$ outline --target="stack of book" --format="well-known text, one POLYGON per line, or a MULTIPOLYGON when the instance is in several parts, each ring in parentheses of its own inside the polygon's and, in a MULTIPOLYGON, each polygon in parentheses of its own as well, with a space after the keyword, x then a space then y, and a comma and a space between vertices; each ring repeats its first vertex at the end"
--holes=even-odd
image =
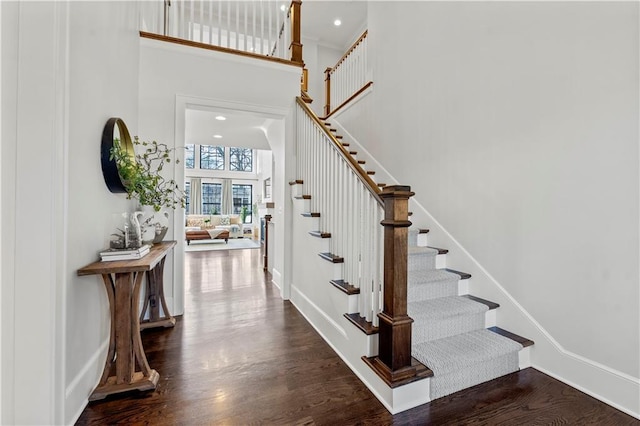
POLYGON ((139 259, 149 253, 151 245, 146 244, 136 249, 115 249, 111 248, 100 252, 101 260, 104 261, 109 261, 132 260, 139 259))

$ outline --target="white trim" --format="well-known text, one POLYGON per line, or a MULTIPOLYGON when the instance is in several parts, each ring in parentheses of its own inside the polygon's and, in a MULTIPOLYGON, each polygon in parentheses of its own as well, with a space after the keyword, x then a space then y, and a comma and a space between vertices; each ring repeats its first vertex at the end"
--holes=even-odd
POLYGON ((596 393, 560 376, 549 371, 542 367, 534 365, 532 367, 570 386, 595 398, 635 418, 640 419, 640 414, 624 407, 596 393))
POLYGON ((282 275, 276 268, 272 268, 272 281, 275 286, 280 290, 282 297, 282 275))
POLYGON ((190 46, 173 43, 169 43, 162 41, 140 37, 140 46, 143 47, 175 52, 191 56, 212 57, 229 62, 237 63, 254 67, 258 67, 283 71, 288 71, 300 75, 302 71, 302 67, 295 64, 287 64, 269 60, 263 60, 259 58, 255 58, 242 55, 236 55, 209 49, 190 46))
MULTIPOLYGON (((621 381, 621 386, 630 385, 634 388, 636 395, 640 395, 640 379, 577 354, 566 349, 518 302, 438 221, 434 218, 424 206, 414 199, 410 200, 426 215, 428 220, 432 222, 460 251, 463 255, 473 263, 488 279, 524 317, 542 337, 546 339, 558 353, 574 362, 586 365, 596 370, 590 373, 603 372, 617 380, 621 381)), ((352 144, 356 146, 356 150, 366 155, 366 161, 372 163, 376 169, 381 171, 386 175, 384 179, 391 184, 397 184, 397 180, 358 142, 337 120, 333 125, 340 129, 349 139, 352 144)), ((637 412, 623 407, 618 403, 613 402, 597 393, 575 384, 572 380, 547 373, 561 381, 586 393, 622 411, 640 419, 640 406, 637 412)), ((547 370, 534 363, 534 368, 546 372, 547 370)), ((534 360, 536 355, 531 355, 534 360)), ((336 117, 332 116, 332 120, 336 117)))
POLYGON ((417 201, 413 200, 418 207, 426 214, 433 223, 437 225, 440 229, 461 251, 466 256, 472 261, 475 265, 505 296, 538 330, 558 351, 567 356, 574 358, 579 361, 586 363, 607 372, 618 376, 622 379, 630 381, 636 384, 640 385, 640 380, 629 375, 582 356, 574 353, 566 349, 557 341, 552 336, 541 324, 537 322, 533 316, 487 271, 446 229, 417 201))
MULTIPOLYGON (((66 388, 64 394, 67 399, 79 384, 84 377, 94 365, 97 361, 100 356, 105 356, 109 342, 106 338, 103 342, 89 359, 82 369, 76 375, 66 388)), ((80 409, 80 413, 83 411, 84 407, 80 409)), ((77 420, 77 418, 73 421, 77 420)))
MULTIPOLYGON (((359 365, 354 365, 332 342, 328 337, 312 320, 298 304, 296 304, 295 298, 291 297, 291 302, 297 310, 358 378, 388 411, 393 415, 409 409, 414 408, 430 401, 429 396, 430 379, 426 378, 397 388, 391 388, 378 377, 377 374, 358 358, 359 365), (418 394, 425 395, 425 400, 415 399, 408 403, 402 403, 407 400, 406 394, 410 394, 414 395, 418 394), (381 393, 380 389, 387 390, 390 394, 386 396, 381 393)), ((303 300, 316 310, 335 327, 338 327, 332 319, 328 317, 304 295, 300 291, 293 283, 291 287, 295 292, 301 296, 303 300)), ((347 338, 346 332, 342 335, 347 338)))
MULTIPOLYGON (((336 112, 330 115, 329 120, 336 119, 342 114, 350 109, 362 100, 372 92, 375 84, 372 84, 366 89, 340 109, 336 112)), ((356 139, 351 138, 352 141, 356 139)), ((340 128, 343 130, 345 128, 340 128)))
POLYGON ((78 407, 75 413, 71 416, 67 416, 65 424, 75 424, 88 404, 88 394, 83 389, 79 389, 80 383, 95 384, 96 382, 95 372, 93 377, 88 374, 93 370, 99 374, 101 373, 104 362, 98 362, 102 358, 106 359, 106 353, 108 349, 109 339, 105 339, 103 342, 90 358, 84 366, 73 379, 66 388, 64 392, 65 398, 68 401, 74 392, 78 391, 82 396, 82 401, 77 405, 78 407))
MULTIPOLYGON (((310 299, 296 286, 293 283, 291 286, 292 291, 299 295, 305 302, 325 319, 336 331, 342 335, 345 339, 348 338, 346 331, 337 323, 321 309, 310 299)), ((296 304, 296 307, 307 319, 309 323, 313 325, 313 323, 303 312, 303 310, 299 309, 296 304)), ((291 301, 295 304, 295 298, 292 296, 291 301)), ((335 353, 340 353, 335 348, 334 349, 335 353)), ((324 341, 330 342, 330 340, 325 338, 324 341)), ((314 328, 318 329, 314 325, 314 328)), ((325 337, 323 334, 323 338, 325 337)))
MULTIPOLYGON (((289 108, 238 102, 228 100, 175 94, 175 109, 174 146, 178 146, 177 142, 185 140, 186 124, 185 114, 187 109, 222 112, 226 110, 237 112, 242 112, 261 115, 270 118, 286 120, 289 108)), ((177 242, 173 256, 173 264, 172 291, 174 304, 172 314, 179 315, 184 314, 184 270, 185 242, 183 237, 185 224, 184 209, 175 210, 173 223, 174 237, 177 242)), ((174 162, 174 174, 176 182, 184 182, 185 177, 184 158, 184 152, 178 151, 176 155, 180 159, 180 163, 174 162)), ((232 55, 225 54, 225 58, 232 55)), ((276 285, 283 291, 277 282, 276 285)))

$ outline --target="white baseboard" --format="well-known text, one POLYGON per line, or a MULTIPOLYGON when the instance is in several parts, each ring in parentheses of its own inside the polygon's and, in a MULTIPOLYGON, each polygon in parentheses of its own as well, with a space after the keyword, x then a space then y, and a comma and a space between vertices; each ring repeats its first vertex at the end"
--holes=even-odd
MULTIPOLYGON (((508 309, 513 313, 506 328, 536 341, 529 354, 533 367, 634 417, 640 418, 640 379, 634 377, 567 350, 490 274, 444 227, 422 204, 412 199, 414 215, 411 220, 416 224, 429 222, 429 239, 438 241, 438 246, 442 244, 451 251, 455 250, 467 264, 467 272, 489 284, 493 291, 500 294, 501 311, 508 309), (440 242, 445 241, 446 245, 440 242)), ((337 120, 331 124, 349 139, 352 149, 356 150, 377 171, 376 175, 389 185, 397 183, 396 179, 365 149, 363 145, 346 130, 337 120)), ((436 259, 436 268, 446 268, 446 259, 439 255, 436 259)), ((498 312, 498 321, 502 314, 498 312)), ((455 264, 450 267, 457 269, 455 264)))
MULTIPOLYGON (((336 331, 348 340, 350 334, 325 313, 300 291, 296 286, 292 285, 292 295, 291 302, 307 321, 350 369, 376 397, 391 414, 395 414, 429 402, 429 389, 430 383, 429 379, 425 379, 392 389, 385 383, 357 356, 347 354, 340 349, 338 344, 334 344, 330 335, 331 331, 336 331), (326 327, 318 323, 325 320, 330 326, 326 327)), ((361 332, 354 327, 354 333, 361 333, 361 332)))
POLYGON ((107 338, 94 353, 83 367, 73 379, 65 388, 65 424, 75 424, 88 403, 88 397, 97 385, 103 370, 108 348, 109 341, 107 338))
POLYGON ((272 273, 272 281, 275 286, 282 292, 282 284, 281 286, 282 280, 282 275, 277 269, 273 268, 272 273))

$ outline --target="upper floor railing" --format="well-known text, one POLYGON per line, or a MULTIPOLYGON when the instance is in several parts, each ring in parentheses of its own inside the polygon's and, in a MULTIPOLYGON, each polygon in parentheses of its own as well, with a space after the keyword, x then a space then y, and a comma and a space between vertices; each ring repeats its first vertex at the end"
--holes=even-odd
POLYGON ((228 0, 166 0, 162 1, 141 2, 140 27, 141 31, 214 46, 224 49, 238 51, 253 55, 284 59, 302 65, 302 45, 300 41, 300 16, 301 0, 295 0, 288 2, 269 0, 232 1, 228 0))
POLYGON ((325 118, 329 116, 341 108, 362 91, 372 84, 368 79, 367 36, 369 31, 365 31, 358 40, 354 43, 334 66, 325 70, 325 105, 324 110, 325 118))

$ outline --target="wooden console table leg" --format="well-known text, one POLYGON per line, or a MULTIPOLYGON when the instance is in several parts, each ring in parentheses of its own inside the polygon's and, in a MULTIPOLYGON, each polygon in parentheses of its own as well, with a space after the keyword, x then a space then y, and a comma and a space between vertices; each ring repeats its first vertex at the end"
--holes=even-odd
POLYGON ((174 317, 170 315, 166 302, 164 294, 163 277, 165 257, 154 268, 147 272, 146 296, 144 306, 141 313, 139 321, 141 330, 158 327, 173 327, 176 321, 174 317), (148 312, 149 319, 144 319, 148 312), (162 315, 160 312, 162 307, 162 315))
POLYGON ((155 389, 159 380, 159 374, 154 370, 150 369, 143 350, 137 313, 139 298, 140 288, 144 274, 140 272, 115 273, 115 283, 109 274, 103 274, 103 279, 109 297, 111 316, 111 327, 109 351, 101 381, 88 400, 95 400, 102 399, 109 395, 132 390, 148 390, 155 389), (115 376, 109 376, 115 357, 115 376))

